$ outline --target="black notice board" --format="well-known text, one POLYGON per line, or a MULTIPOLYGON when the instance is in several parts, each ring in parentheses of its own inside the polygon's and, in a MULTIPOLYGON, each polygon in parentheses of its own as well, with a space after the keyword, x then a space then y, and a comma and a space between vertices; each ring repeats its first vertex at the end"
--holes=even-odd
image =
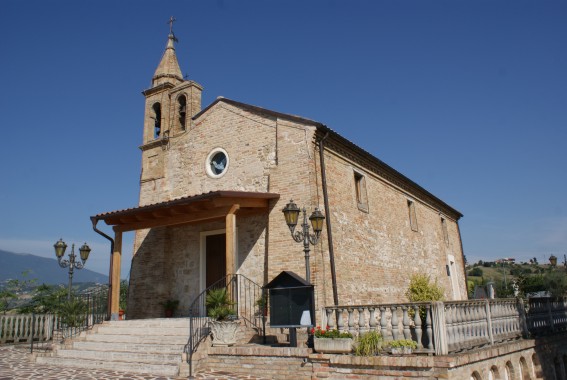
POLYGON ((300 287, 298 288, 282 288, 270 289, 270 325, 273 327, 298 327, 303 326, 300 322, 304 311, 309 311, 312 326, 313 318, 313 289, 308 287, 300 287))

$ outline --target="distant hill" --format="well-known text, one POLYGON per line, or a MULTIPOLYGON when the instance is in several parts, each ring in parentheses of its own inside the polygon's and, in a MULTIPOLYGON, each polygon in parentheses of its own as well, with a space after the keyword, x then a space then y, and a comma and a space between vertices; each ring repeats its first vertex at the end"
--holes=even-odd
MULTIPOLYGON (((57 260, 29 254, 21 254, 0 250, 0 283, 8 279, 37 279, 37 284, 67 284, 68 278, 68 268, 64 269, 59 266, 57 260), (22 272, 28 271, 26 278, 22 277, 22 272)), ((108 276, 84 268, 84 269, 74 271, 73 280, 74 283, 85 282, 108 283, 108 276)))

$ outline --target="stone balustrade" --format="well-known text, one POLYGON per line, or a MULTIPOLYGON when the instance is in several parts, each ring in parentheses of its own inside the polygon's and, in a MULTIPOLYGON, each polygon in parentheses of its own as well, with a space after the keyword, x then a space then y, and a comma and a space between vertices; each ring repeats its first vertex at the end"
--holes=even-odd
POLYGON ((38 341, 47 341, 52 339, 54 328, 58 323, 58 316, 51 314, 17 314, 13 315, 0 315, 0 344, 11 343, 16 343, 38 341))
POLYGON ((350 332, 355 335, 369 331, 378 331, 386 341, 401 339, 413 339, 418 345, 416 352, 433 353, 440 355, 491 345, 520 338, 527 335, 527 327, 523 304, 515 299, 496 299, 494 300, 482 300, 438 302, 423 302, 392 304, 333 306, 325 308, 326 324, 331 328, 350 332))
POLYGON ((537 298, 530 298, 528 305, 528 310, 527 323, 529 331, 534 335, 544 335, 567 330, 567 299, 537 298))
POLYGON ((411 339, 417 342, 417 352, 433 352, 433 343, 431 310, 432 302, 418 302, 414 303, 344 306, 330 307, 325 307, 326 323, 330 328, 350 332, 355 335, 369 331, 376 331, 382 335, 385 341, 401 339, 411 339))

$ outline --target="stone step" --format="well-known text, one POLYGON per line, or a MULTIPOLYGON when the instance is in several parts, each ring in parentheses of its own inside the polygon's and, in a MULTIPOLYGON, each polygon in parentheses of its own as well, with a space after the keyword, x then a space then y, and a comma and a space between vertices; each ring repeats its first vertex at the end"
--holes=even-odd
POLYGON ((152 364, 173 364, 177 365, 181 360, 181 352, 174 354, 152 353, 126 352, 115 351, 85 350, 62 349, 57 351, 57 357, 62 358, 72 358, 78 360, 97 360, 112 361, 152 364))
POLYGON ((85 341, 92 342, 109 342, 113 343, 136 344, 176 344, 174 345, 186 344, 188 340, 188 335, 168 336, 148 336, 117 334, 119 335, 103 334, 95 334, 86 335, 85 341))
POLYGON ((104 342, 82 341, 76 341, 72 344, 73 349, 81 350, 104 351, 136 352, 153 353, 164 353, 179 354, 183 352, 185 344, 158 344, 154 343, 150 344, 122 343, 104 342))
POLYGON ((80 368, 110 370, 119 371, 142 374, 151 374, 155 376, 163 376, 174 377, 178 375, 179 371, 179 364, 157 364, 137 363, 116 361, 94 360, 83 359, 79 360, 72 358, 48 357, 41 356, 36 358, 36 363, 56 366, 80 368))
POLYGON ((118 326, 102 326, 97 329, 96 334, 113 335, 134 335, 157 336, 170 336, 189 335, 189 327, 140 327, 118 326))
POLYGON ((136 327, 184 327, 189 328, 189 318, 157 318, 153 319, 137 319, 131 320, 113 321, 109 321, 105 322, 100 326, 113 326, 136 327))

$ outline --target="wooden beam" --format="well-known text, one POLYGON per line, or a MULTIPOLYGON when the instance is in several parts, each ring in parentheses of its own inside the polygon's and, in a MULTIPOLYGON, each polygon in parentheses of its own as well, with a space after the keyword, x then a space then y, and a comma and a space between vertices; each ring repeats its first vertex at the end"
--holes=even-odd
POLYGON ((269 203, 267 199, 257 198, 219 198, 212 201, 212 202, 216 207, 225 206, 239 205, 241 207, 264 208, 268 207, 269 203))
POLYGON ((190 223, 200 221, 218 219, 224 217, 229 212, 230 208, 228 207, 224 207, 211 210, 195 212, 193 213, 179 215, 166 218, 161 218, 145 221, 136 222, 122 225, 116 225, 115 230, 124 232, 129 231, 148 228, 190 223))
POLYGON ((226 215, 226 234, 225 232, 226 240, 226 275, 234 274, 236 270, 235 268, 236 256, 236 244, 237 240, 236 231, 236 213, 240 207, 238 204, 233 204, 226 215))
POLYGON ((110 301, 111 309, 111 320, 118 320, 119 312, 120 286, 121 259, 122 249, 122 232, 115 230, 115 234, 114 251, 112 255, 112 263, 111 286, 111 303, 110 301))

